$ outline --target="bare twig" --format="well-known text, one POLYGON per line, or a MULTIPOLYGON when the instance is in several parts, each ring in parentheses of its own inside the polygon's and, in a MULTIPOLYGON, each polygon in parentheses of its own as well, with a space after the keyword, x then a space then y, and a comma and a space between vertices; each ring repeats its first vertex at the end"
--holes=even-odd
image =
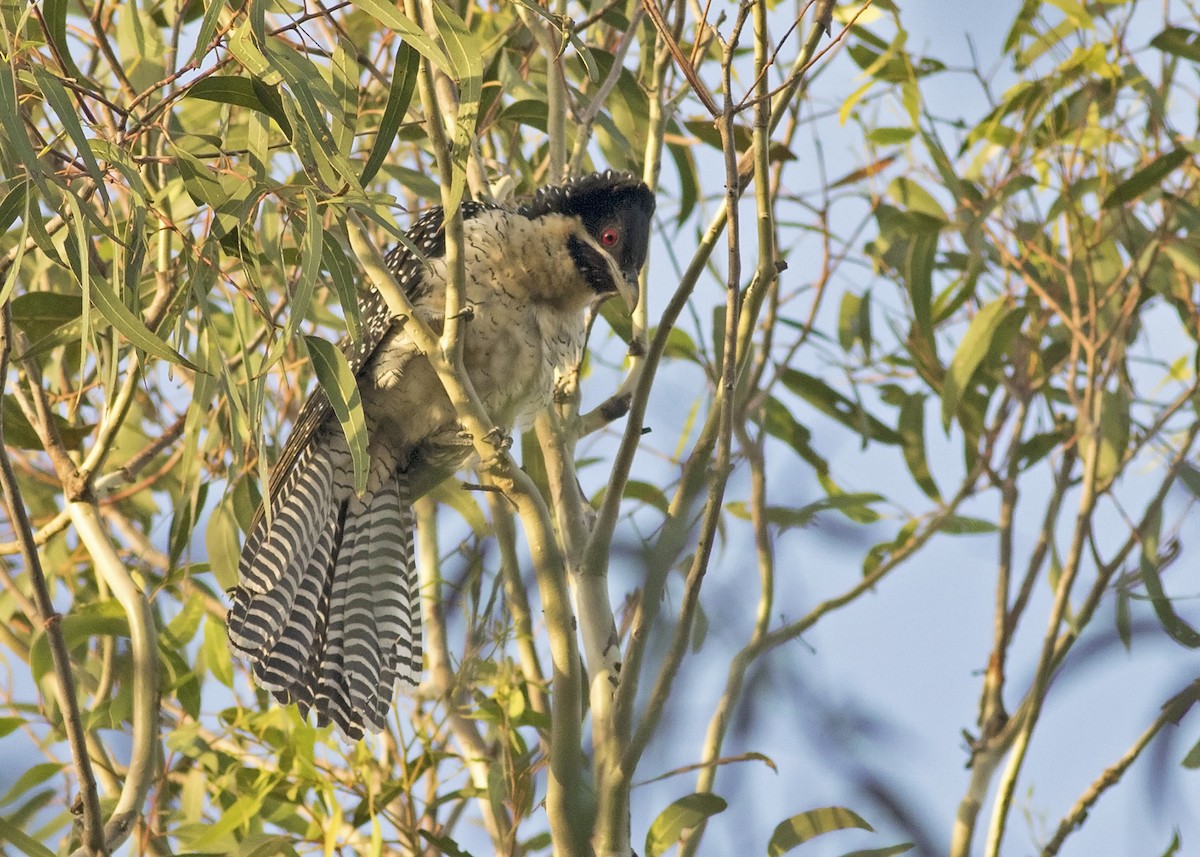
POLYGON ((1133 743, 1117 762, 1107 768, 1080 797, 1060 822, 1055 834, 1042 850, 1043 857, 1052 857, 1057 854, 1067 837, 1081 826, 1092 807, 1104 792, 1116 784, 1159 732, 1167 725, 1177 725, 1196 701, 1200 692, 1200 682, 1193 682, 1190 686, 1166 703, 1156 718, 1133 743))

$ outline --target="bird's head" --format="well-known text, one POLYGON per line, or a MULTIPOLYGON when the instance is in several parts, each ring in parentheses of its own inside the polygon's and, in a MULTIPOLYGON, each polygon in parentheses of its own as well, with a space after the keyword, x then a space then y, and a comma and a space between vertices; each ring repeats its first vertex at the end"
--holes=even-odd
POLYGON ((651 219, 655 206, 654 194, 642 181, 631 173, 610 170, 575 178, 562 185, 544 188, 519 210, 531 219, 552 213, 578 218, 583 229, 568 237, 568 249, 577 267, 599 300, 617 293, 631 310, 637 304, 637 277, 647 258, 651 219))

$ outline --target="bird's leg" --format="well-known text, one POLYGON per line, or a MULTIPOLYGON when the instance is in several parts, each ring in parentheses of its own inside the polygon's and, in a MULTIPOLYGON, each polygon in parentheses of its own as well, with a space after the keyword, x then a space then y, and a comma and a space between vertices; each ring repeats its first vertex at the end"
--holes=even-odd
POLYGON ((495 448, 497 454, 506 451, 511 448, 513 441, 510 433, 498 426, 491 429, 485 436, 484 439, 495 448))

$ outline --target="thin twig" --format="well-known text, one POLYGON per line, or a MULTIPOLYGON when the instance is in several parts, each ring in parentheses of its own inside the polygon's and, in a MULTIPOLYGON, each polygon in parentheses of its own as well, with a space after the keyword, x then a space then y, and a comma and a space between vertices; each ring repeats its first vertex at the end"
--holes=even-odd
POLYGON ((1167 725, 1177 725, 1196 701, 1200 690, 1200 682, 1193 682, 1189 687, 1166 703, 1156 718, 1134 742, 1119 760, 1105 770, 1080 797, 1061 821, 1054 835, 1041 852, 1044 857, 1052 857, 1057 854, 1067 837, 1081 826, 1092 807, 1104 792, 1116 784, 1158 733, 1167 725))
MULTIPOLYGON (((61 615, 55 611, 19 486, 4 444, 3 421, 0 421, 0 486, 3 490, 6 506, 34 591, 37 608, 37 618, 42 624, 49 640, 58 688, 59 704, 79 783, 83 818, 82 841, 86 853, 95 857, 109 854, 105 844, 104 828, 96 782, 91 766, 85 731, 82 724, 71 663, 61 624, 61 615)), ((6 302, 0 312, 0 379, 7 379, 11 342, 11 307, 6 302)))

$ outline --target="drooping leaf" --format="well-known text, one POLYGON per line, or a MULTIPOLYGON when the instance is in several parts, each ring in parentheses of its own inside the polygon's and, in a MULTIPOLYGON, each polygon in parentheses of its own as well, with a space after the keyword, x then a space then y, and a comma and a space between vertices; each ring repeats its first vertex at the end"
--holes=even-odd
POLYGON ((999 529, 996 523, 983 519, 957 515, 953 515, 945 519, 940 529, 941 532, 953 535, 973 535, 994 533, 999 529))
POLYGON ((199 80, 185 91, 185 97, 201 99, 250 109, 279 120, 283 117, 281 101, 277 89, 262 84, 250 78, 232 75, 216 75, 199 80))
POLYGON ((448 74, 453 74, 453 68, 446 54, 434 43, 420 26, 402 13, 396 6, 382 0, 354 0, 353 5, 365 12, 375 20, 395 31, 418 52, 448 74))
POLYGON ((289 304, 289 313, 281 342, 288 343, 296 332, 300 323, 307 315, 316 285, 320 260, 325 244, 323 226, 315 193, 311 187, 305 187, 305 212, 300 243, 301 254, 298 276, 289 304))
POLYGON ((856 850, 842 855, 842 857, 890 857, 910 851, 915 847, 915 843, 902 843, 897 845, 875 849, 856 850))
POLYGON ((365 185, 373 179, 391 150, 408 109, 416 84, 419 71, 419 54, 407 41, 401 41, 397 51, 393 74, 386 103, 371 149, 360 176, 361 183, 365 185))
POLYGON ((315 373, 344 432, 352 457, 355 491, 360 494, 366 489, 369 472, 369 463, 367 429, 357 382, 343 353, 332 344, 318 337, 305 335, 304 339, 315 373))
POLYGON ((942 418, 943 426, 947 431, 963 395, 968 388, 975 373, 991 349, 993 338, 1009 314, 1016 311, 1005 297, 1001 297, 981 309, 972 320, 956 351, 944 380, 942 395, 942 418))
POLYGON ((934 501, 941 502, 941 495, 931 473, 925 442, 924 424, 925 420, 925 396, 917 393, 906 396, 901 406, 898 419, 898 430, 902 440, 902 453, 910 473, 923 492, 934 501))
POLYGON ((725 810, 728 804, 723 798, 711 793, 693 793, 675 801, 662 811, 651 825, 646 837, 644 850, 647 857, 658 857, 678 841, 685 831, 693 829, 706 819, 725 810))
POLYGON ((356 275, 349 262, 342 246, 331 232, 323 230, 322 266, 329 274, 340 302, 343 316, 350 339, 356 342, 361 336, 362 320, 358 305, 358 296, 356 275))
POLYGON ((225 8, 226 4, 225 0, 208 0, 200 26, 196 31, 196 43, 191 58, 192 62, 198 63, 206 54, 212 41, 219 23, 221 11, 225 8))
POLYGON ((1171 173, 1191 158, 1191 154, 1186 148, 1179 148, 1157 158, 1122 182, 1105 197, 1101 207, 1107 209, 1133 201, 1152 188, 1160 188, 1164 179, 1171 173))
POLYGON ((96 276, 90 281, 92 302, 108 322, 119 331, 134 345, 148 354, 197 372, 202 371, 190 361, 171 348, 163 339, 146 327, 143 321, 126 307, 105 280, 96 276))
POLYGON ((29 857, 55 857, 55 853, 24 832, 21 828, 4 817, 0 815, 0 840, 11 844, 29 857))
POLYGON ((1151 514, 1146 524, 1139 531, 1142 550, 1139 566, 1141 577, 1149 599, 1161 625, 1170 637, 1187 648, 1200 648, 1200 633, 1177 614, 1163 586, 1161 575, 1159 549, 1159 533, 1161 525, 1161 509, 1157 509, 1155 514, 1151 514))
POLYGON ((58 79, 43 66, 32 63, 30 70, 37 82, 41 92, 54 111, 71 141, 88 175, 92 178, 99 193, 107 205, 109 200, 108 193, 101 170, 91 146, 89 138, 84 132, 78 116, 78 109, 58 79))
POLYGON ((438 29, 451 63, 451 72, 458 85, 458 101, 455 121, 453 154, 453 171, 449 199, 443 197, 443 204, 448 212, 454 210, 461 200, 465 187, 467 160, 475 132, 482 89, 482 62, 483 46, 479 37, 468 28, 465 22, 447 4, 433 4, 438 29))
POLYGON ((782 373, 781 380, 790 391, 803 398, 822 412, 868 439, 888 444, 899 445, 902 441, 899 433, 868 412, 861 404, 836 391, 822 380, 796 369, 788 368, 782 373))
POLYGON ((31 766, 18 776, 5 794, 0 799, 0 806, 5 806, 23 795, 29 790, 63 771, 63 765, 57 762, 45 762, 31 766))
POLYGON ((1182 27, 1167 27, 1150 41, 1151 46, 1163 52, 1194 62, 1200 63, 1200 32, 1182 27))
POLYGON ((15 183, 0 201, 0 234, 5 233, 15 220, 23 214, 28 196, 29 180, 22 180, 15 183))
POLYGON ((818 836, 833 831, 854 828, 873 831, 872 827, 856 813, 844 807, 833 806, 812 810, 795 815, 777 825, 768 844, 768 857, 777 857, 818 836))

